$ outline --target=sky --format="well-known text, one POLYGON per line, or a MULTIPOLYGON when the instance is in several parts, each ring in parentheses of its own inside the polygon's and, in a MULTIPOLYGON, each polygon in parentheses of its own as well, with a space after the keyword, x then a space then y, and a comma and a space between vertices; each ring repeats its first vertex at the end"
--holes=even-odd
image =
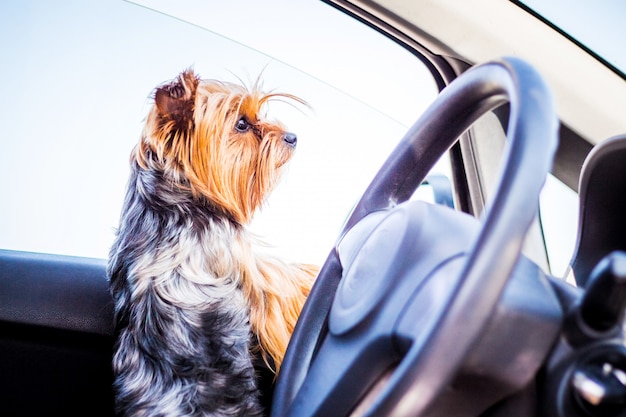
POLYGON ((269 114, 282 121, 299 136, 298 149, 280 184, 250 227, 282 256, 300 262, 322 263, 336 239, 344 220, 381 164, 407 129, 436 95, 435 85, 422 64, 400 47, 357 22, 318 1, 183 1, 173 2, 143 1, 141 5, 118 0, 63 1, 30 0, 0 3, 0 62, 0 75, 6 83, 0 105, 3 150, 0 154, 0 192, 4 199, 0 209, 0 248, 106 258, 116 228, 128 174, 128 155, 139 137, 153 88, 191 66, 203 77, 252 83, 262 72, 265 88, 295 94, 308 101, 311 109, 274 105, 269 114))
MULTIPOLYGON (((2 126, 0 161, 0 196, 0 248, 101 258, 106 258, 115 233, 128 175, 128 155, 138 140, 153 89, 190 66, 202 77, 252 84, 261 73, 266 89, 292 93, 306 100, 311 107, 295 109, 278 103, 270 108, 270 116, 283 122, 299 137, 298 148, 283 179, 249 227, 279 256, 296 261, 321 264, 336 240, 346 217, 381 165, 409 127, 437 95, 431 75, 416 57, 371 29, 317 0, 266 0, 262 2, 242 0, 138 0, 134 2, 119 0, 25 0, 0 2, 0 75, 5 82, 0 101, 0 122, 2 126)), ((545 233, 556 238, 548 242, 556 275, 565 271, 575 241, 577 212, 563 207, 576 207, 576 195, 557 181, 549 180, 542 196, 545 233)), ((442 173, 450 172, 444 161, 434 169, 442 173)))

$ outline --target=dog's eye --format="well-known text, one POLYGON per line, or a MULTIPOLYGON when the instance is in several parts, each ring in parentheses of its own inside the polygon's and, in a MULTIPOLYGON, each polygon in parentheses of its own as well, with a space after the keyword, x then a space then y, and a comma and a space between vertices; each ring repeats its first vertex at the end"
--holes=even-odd
POLYGON ((245 132, 249 130, 250 126, 249 122, 244 118, 243 117, 239 119, 235 125, 235 129, 240 132, 245 132))

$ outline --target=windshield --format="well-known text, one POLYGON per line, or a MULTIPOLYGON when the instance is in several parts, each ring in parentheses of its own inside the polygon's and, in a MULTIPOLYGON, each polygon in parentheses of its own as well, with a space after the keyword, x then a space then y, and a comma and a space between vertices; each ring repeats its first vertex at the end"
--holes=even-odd
POLYGON ((619 0, 602 0, 598 1, 578 0, 525 0, 519 2, 576 42, 597 58, 609 66, 622 77, 626 79, 626 48, 624 44, 626 37, 626 26, 623 21, 626 14, 626 2, 619 0))

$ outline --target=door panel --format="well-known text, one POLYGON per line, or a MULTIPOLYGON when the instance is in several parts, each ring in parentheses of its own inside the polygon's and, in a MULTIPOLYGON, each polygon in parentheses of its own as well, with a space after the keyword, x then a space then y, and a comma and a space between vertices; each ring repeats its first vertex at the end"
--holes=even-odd
POLYGON ((42 415, 113 415, 111 358, 113 342, 113 310, 105 273, 106 265, 104 260, 58 256, 0 250, 0 398, 0 415, 42 415))

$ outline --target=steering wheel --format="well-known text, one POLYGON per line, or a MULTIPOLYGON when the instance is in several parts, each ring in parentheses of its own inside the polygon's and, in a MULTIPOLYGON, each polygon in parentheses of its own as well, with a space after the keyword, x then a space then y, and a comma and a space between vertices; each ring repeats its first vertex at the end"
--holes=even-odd
POLYGON ((519 260, 524 237, 537 213, 538 197, 556 150, 558 121, 551 96, 544 81, 530 65, 516 58, 505 58, 471 68, 447 86, 408 132, 379 171, 353 211, 319 275, 301 314, 287 351, 275 389, 272 416, 340 416, 355 413, 373 416, 426 414, 465 362, 472 348, 483 333, 519 260), (408 201, 434 164, 479 117, 508 101, 510 108, 506 148, 494 198, 487 206, 481 222, 468 215, 440 206, 408 201))

